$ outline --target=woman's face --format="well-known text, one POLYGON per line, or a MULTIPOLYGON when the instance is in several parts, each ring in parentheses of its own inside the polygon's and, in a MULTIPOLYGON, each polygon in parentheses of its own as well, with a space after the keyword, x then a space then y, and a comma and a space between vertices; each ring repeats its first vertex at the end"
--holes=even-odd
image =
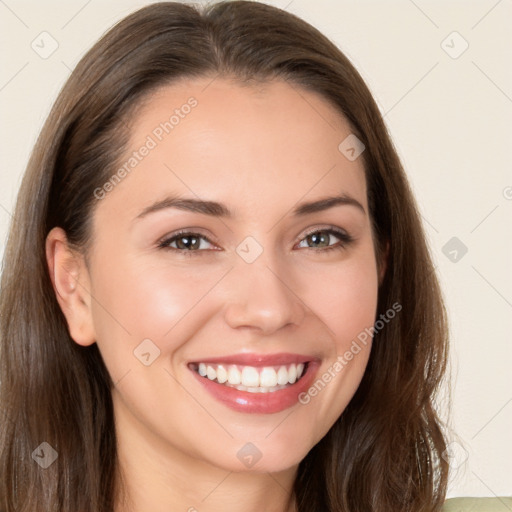
POLYGON ((360 149, 350 136, 350 127, 323 98, 282 81, 244 86, 228 80, 205 78, 167 86, 151 95, 131 122, 132 134, 128 150, 116 169, 123 169, 98 191, 93 220, 93 244, 87 278, 91 299, 88 319, 94 336, 114 383, 113 396, 117 426, 132 433, 131 441, 163 455, 191 457, 231 471, 279 471, 297 464, 334 424, 357 389, 368 360, 371 342, 361 343, 356 337, 373 325, 376 313, 378 281, 362 158, 355 158, 360 149))

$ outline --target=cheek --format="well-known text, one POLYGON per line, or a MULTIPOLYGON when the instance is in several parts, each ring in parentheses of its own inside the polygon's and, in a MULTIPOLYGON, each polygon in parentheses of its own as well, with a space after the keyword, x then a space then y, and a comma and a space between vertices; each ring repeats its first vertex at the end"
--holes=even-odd
POLYGON ((338 352, 343 348, 345 344, 374 323, 377 305, 377 299, 378 287, 375 266, 355 265, 354 268, 349 269, 340 276, 340 284, 332 290, 333 298, 330 311, 332 322, 331 328, 335 332, 338 343, 338 352))
POLYGON ((302 296, 310 308, 321 318, 329 329, 333 341, 336 345, 336 352, 340 353, 348 343, 366 328, 372 326, 375 320, 378 292, 378 283, 376 263, 370 250, 360 252, 361 257, 353 257, 337 264, 321 266, 317 265, 314 272, 305 272, 306 276, 314 276, 314 278, 306 277, 302 285, 302 296))
POLYGON ((178 349, 193 333, 190 329, 191 322, 197 327, 206 321, 203 300, 211 289, 223 274, 223 270, 204 265, 200 270, 197 264, 170 265, 165 255, 149 263, 140 258, 119 255, 119 258, 111 258, 104 265, 98 265, 98 273, 95 277, 94 298, 92 302, 93 320, 97 336, 98 344, 106 360, 110 359, 116 363, 127 357, 133 358, 133 350, 145 339, 151 339, 163 354, 169 354, 178 349))
POLYGON ((311 416, 322 419, 318 423, 317 440, 324 435, 344 410, 356 391, 366 368, 371 348, 370 328, 374 325, 377 308, 378 288, 377 266, 370 245, 368 249, 360 252, 360 257, 353 257, 341 264, 326 268, 315 274, 314 287, 310 282, 308 295, 310 304, 314 305, 315 312, 323 321, 330 332, 332 345, 329 350, 329 356, 323 363, 318 373, 316 380, 302 399, 311 416))

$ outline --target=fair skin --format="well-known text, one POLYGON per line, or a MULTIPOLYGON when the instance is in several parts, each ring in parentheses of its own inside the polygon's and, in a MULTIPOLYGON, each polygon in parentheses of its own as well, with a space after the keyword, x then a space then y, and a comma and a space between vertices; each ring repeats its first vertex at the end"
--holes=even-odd
POLYGON ((295 403, 275 413, 234 410, 207 391, 188 363, 234 355, 290 353, 303 355, 316 362, 314 381, 327 372, 360 332, 374 324, 379 278, 369 217, 362 158, 350 162, 337 148, 352 130, 330 104, 317 95, 280 81, 244 87, 230 80, 206 78, 180 82, 157 90, 130 122, 133 127, 127 156, 142 146, 155 128, 193 95, 198 105, 138 163, 131 173, 94 206, 93 241, 89 264, 68 248, 64 231, 55 227, 47 237, 47 256, 51 277, 73 341, 85 347, 96 342, 115 385, 112 389, 121 472, 131 501, 118 505, 116 512, 153 512, 237 510, 279 512, 295 510, 292 488, 299 463, 336 421, 357 389, 366 366, 371 346, 370 342, 307 403, 295 403), (168 207, 134 220, 147 205, 171 195, 222 203, 232 211, 232 217, 220 217, 168 207), (342 193, 357 201, 298 216, 292 212, 298 205, 342 193), (185 255, 183 236, 169 245, 176 250, 157 248, 158 242, 181 229, 207 237, 185 255), (134 350, 147 338, 161 353, 148 367, 134 356, 134 350), (264 251, 250 264, 235 249, 250 236, 264 251), (246 466, 236 454, 250 442, 262 456, 254 465, 246 466), (348 233, 354 241, 327 252, 325 246, 339 246, 345 242, 324 230, 332 226, 348 233), (323 243, 311 241, 310 232, 324 232, 323 243))

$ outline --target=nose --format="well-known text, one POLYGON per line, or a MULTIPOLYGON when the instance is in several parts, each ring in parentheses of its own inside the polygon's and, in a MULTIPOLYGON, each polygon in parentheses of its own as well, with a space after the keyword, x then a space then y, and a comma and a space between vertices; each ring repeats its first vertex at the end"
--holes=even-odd
POLYGON ((239 261, 230 277, 229 292, 225 308, 225 321, 232 329, 249 328, 257 330, 262 334, 267 335, 287 326, 296 326, 300 325, 304 317, 307 307, 294 289, 294 284, 291 272, 272 264, 272 268, 265 259, 261 257, 255 262, 249 264, 243 261, 239 261))

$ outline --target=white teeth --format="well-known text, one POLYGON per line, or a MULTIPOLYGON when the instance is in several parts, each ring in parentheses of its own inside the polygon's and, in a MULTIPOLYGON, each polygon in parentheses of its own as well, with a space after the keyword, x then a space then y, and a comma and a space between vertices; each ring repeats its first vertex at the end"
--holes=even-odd
POLYGON ((297 379, 297 370, 296 365, 292 364, 288 372, 288 382, 291 384, 295 383, 295 382, 297 379))
POLYGON ((228 374, 225 368, 221 365, 220 364, 217 368, 217 381, 220 383, 225 383, 228 379, 228 374))
POLYGON ((303 363, 298 364, 282 365, 278 367, 261 367, 214 364, 199 363, 196 368, 200 375, 220 384, 224 384, 231 387, 235 387, 240 390, 255 393, 263 393, 276 391, 296 382, 303 374, 305 367, 303 363))
POLYGON ((242 371, 241 380, 242 385, 249 387, 259 387, 259 374, 257 369, 249 366, 245 366, 242 371))
POLYGON ((284 385, 288 383, 288 371, 285 366, 281 366, 278 371, 277 374, 277 383, 280 385, 284 385))
POLYGON ((271 367, 264 367, 261 372, 259 377, 260 381, 260 386, 265 387, 273 387, 277 385, 277 374, 275 370, 271 367))
POLYGON ((237 367, 233 365, 229 367, 228 372, 228 380, 229 384, 236 385, 242 384, 241 383, 241 374, 237 368, 235 368, 237 367))
POLYGON ((207 371, 206 375, 208 379, 213 380, 215 380, 217 376, 216 370, 212 367, 209 364, 207 367, 207 371))

